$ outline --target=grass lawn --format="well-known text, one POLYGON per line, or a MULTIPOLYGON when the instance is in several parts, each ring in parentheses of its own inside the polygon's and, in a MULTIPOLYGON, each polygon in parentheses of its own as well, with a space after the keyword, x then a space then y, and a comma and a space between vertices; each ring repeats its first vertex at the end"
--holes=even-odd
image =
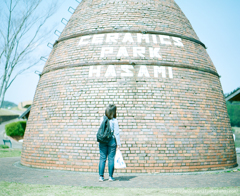
POLYGON ((200 196, 230 196, 228 195, 235 196, 240 196, 240 187, 215 188, 186 188, 164 189, 154 189, 120 188, 115 188, 93 187, 86 187, 66 186, 44 185, 35 185, 16 183, 0 182, 0 195, 8 196, 38 196, 42 195, 53 196, 77 195, 86 196, 134 196, 136 195, 141 196, 159 196, 163 195, 163 196, 167 195, 174 196, 178 195, 179 196, 183 195, 185 196, 189 195, 200 196))
POLYGON ((0 148, 0 158, 11 157, 20 157, 21 155, 21 150, 19 149, 4 149, 0 148))
MULTIPOLYGON (((12 182, 8 182, 0 181, 0 195, 7 196, 63 196, 67 195, 69 196, 73 195, 90 196, 94 195, 95 196, 148 196, 189 196, 225 196, 240 196, 240 187, 201 188, 189 188, 155 189, 128 188, 116 188, 94 187, 84 187, 70 186, 48 185, 37 185, 16 183, 12 182)), ((21 149, 6 149, 0 148, 0 158, 9 157, 17 157, 21 156, 21 149)), ((240 138, 240 128, 235 128, 236 132, 236 143, 240 138)), ((240 146, 240 140, 239 142, 239 148, 240 146)))

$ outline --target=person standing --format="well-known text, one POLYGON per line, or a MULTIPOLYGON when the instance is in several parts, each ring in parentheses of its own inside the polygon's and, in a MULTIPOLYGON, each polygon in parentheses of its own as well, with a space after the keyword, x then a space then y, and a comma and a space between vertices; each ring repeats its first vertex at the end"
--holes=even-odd
MULTIPOLYGON (((119 133, 119 127, 117 119, 117 108, 114 104, 110 104, 105 110, 105 115, 109 120, 110 127, 113 134, 112 138, 111 139, 108 143, 103 143, 99 142, 100 157, 99 166, 99 181, 102 182, 104 181, 104 173, 106 161, 107 157, 108 159, 109 180, 110 181, 114 181, 115 179, 113 178, 114 168, 114 160, 116 152, 116 148, 120 148, 121 145, 119 133)), ((101 118, 101 122, 100 125, 103 121, 103 119, 104 117, 101 118)))

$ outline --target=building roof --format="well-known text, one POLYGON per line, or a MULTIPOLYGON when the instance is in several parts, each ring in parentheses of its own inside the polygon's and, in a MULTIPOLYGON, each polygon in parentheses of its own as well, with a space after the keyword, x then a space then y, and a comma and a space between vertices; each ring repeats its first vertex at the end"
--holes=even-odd
POLYGON ((10 110, 4 109, 0 109, 0 116, 12 116, 19 115, 10 110))
POLYGON ((23 112, 21 116, 18 117, 21 118, 26 118, 27 116, 27 119, 31 109, 31 106, 29 106, 25 112, 23 112))
POLYGON ((237 89, 233 91, 233 92, 226 96, 226 99, 225 97, 226 101, 229 101, 231 102, 236 101, 240 101, 240 88, 237 89))
POLYGON ((18 104, 18 108, 21 110, 25 109, 32 105, 32 102, 34 101, 30 100, 28 101, 21 102, 18 104))

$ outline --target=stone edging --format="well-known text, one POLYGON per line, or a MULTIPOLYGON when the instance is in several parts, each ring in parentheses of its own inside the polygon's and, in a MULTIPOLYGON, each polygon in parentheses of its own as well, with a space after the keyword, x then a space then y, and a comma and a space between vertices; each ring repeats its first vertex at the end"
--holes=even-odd
MULTIPOLYGON (((240 164, 238 164, 238 166, 234 168, 222 170, 209 171, 199 172, 193 172, 175 173, 118 173, 115 171, 114 175, 121 175, 125 176, 138 175, 157 175, 164 176, 187 175, 196 175, 213 174, 225 173, 234 172, 240 172, 240 164)), ((87 175, 98 175, 98 173, 94 172, 79 172, 75 171, 57 170, 43 169, 39 168, 29 167, 22 165, 20 161, 18 161, 14 163, 13 166, 22 169, 34 170, 43 171, 55 172, 70 173, 77 173, 87 175)))

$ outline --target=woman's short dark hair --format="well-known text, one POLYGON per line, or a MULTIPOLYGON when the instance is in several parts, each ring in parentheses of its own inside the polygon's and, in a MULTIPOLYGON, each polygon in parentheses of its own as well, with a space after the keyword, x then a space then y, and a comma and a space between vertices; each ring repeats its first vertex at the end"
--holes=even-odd
POLYGON ((113 104, 109 104, 111 105, 108 105, 105 111, 105 115, 109 118, 108 119, 116 118, 116 109, 117 109, 115 105, 113 104))

